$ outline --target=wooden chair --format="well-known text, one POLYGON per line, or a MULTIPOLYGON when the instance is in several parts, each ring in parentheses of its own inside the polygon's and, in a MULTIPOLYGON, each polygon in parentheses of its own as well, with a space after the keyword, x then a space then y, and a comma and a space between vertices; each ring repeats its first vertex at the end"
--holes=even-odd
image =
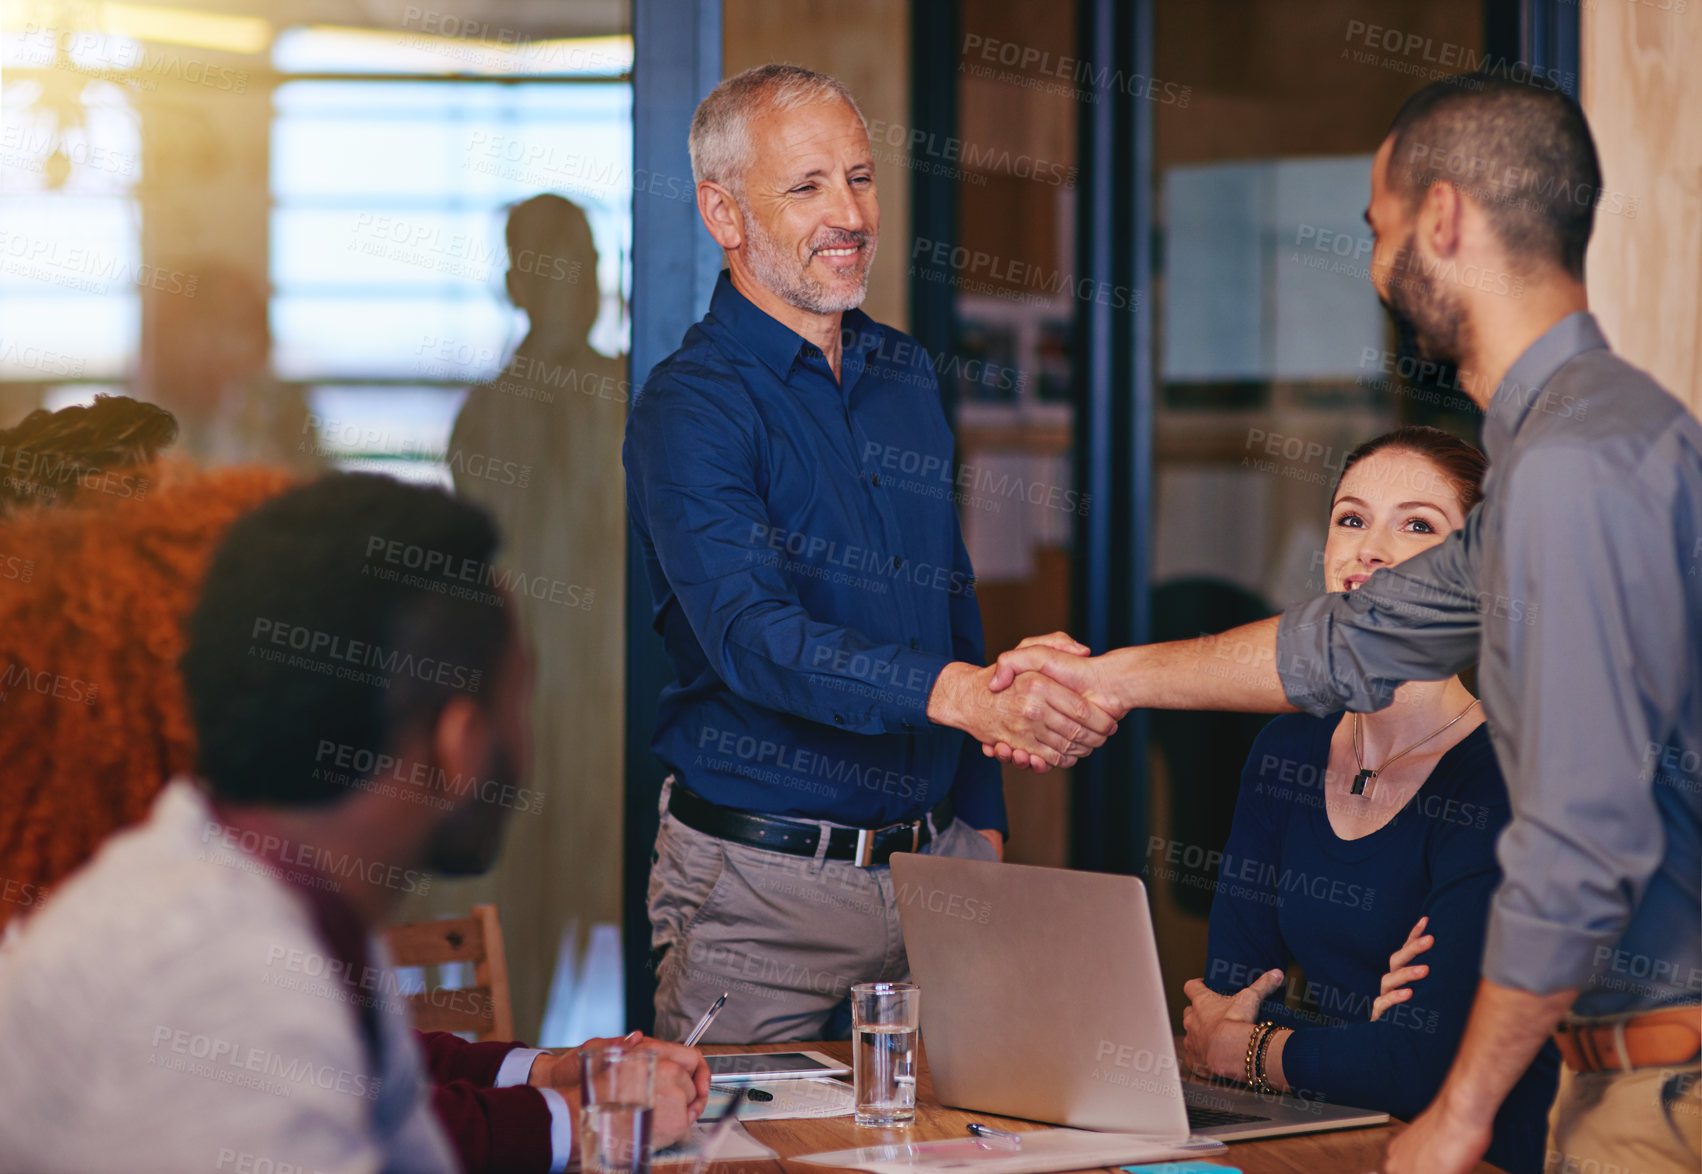
POLYGON ((475 905, 469 917, 396 925, 386 930, 386 942, 395 967, 433 967, 452 962, 472 962, 475 986, 461 990, 433 986, 429 973, 425 992, 408 996, 410 1022, 420 1031, 473 1032, 479 1041, 514 1039, 514 1024, 502 934, 496 905, 475 905))

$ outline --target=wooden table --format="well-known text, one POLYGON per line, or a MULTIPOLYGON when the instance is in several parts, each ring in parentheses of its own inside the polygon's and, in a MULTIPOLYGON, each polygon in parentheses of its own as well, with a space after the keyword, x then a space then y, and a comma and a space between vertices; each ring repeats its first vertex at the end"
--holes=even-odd
MULTIPOLYGON (((788 1157, 869 1145, 965 1137, 967 1123, 973 1119, 1017 1131, 1047 1127, 1041 1124, 942 1107, 934 1094, 924 1055, 919 1062, 916 1121, 908 1130, 857 1127, 850 1117, 749 1122, 746 1126, 753 1137, 781 1155, 782 1162, 738 1163, 738 1174, 814 1174, 829 1168, 785 1162, 788 1157)), ((1227 1150, 1198 1159, 1258 1174, 1360 1174, 1378 1169, 1386 1144, 1398 1127, 1394 1125, 1335 1131, 1230 1144, 1227 1150)), ((852 1046, 847 1042, 704 1047, 705 1052, 763 1052, 807 1049, 817 1051, 849 1064, 852 1046)), ((1473 1174, 1501 1174, 1498 1168, 1484 1163, 1473 1174)))

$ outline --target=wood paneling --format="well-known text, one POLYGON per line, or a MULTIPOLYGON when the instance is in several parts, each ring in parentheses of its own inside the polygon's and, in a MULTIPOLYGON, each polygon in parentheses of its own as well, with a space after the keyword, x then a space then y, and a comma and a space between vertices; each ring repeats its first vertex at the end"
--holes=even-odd
MULTIPOLYGON (((910 8, 907 0, 723 0, 723 70, 726 77, 769 62, 792 63, 835 76, 851 91, 872 129, 905 128, 906 134, 891 134, 891 138, 907 143, 910 122, 909 37, 910 8)), ((887 135, 877 135, 874 144, 882 242, 871 276, 863 310, 878 321, 906 330, 909 322, 910 154, 907 148, 890 144, 887 135)))
POLYGON ((1702 16, 1692 4, 1685 13, 1627 0, 1600 0, 1580 6, 1582 99, 1597 143, 1607 197, 1599 207, 1586 269, 1591 304, 1615 350, 1650 373, 1696 412, 1702 412, 1702 16))
POLYGON ((1076 59, 1076 15, 1074 2, 1038 4, 1026 0, 976 0, 962 6, 962 33, 959 46, 961 65, 992 70, 992 75, 959 69, 960 133, 970 167, 1016 174, 1009 160, 1024 158, 1075 168, 1078 98, 1070 88, 1071 70, 1063 63, 1076 59), (1007 65, 1009 44, 1020 48, 1016 66, 1007 65), (992 154, 995 163, 984 167, 975 162, 992 154), (1034 54, 1045 55, 1026 67, 1022 63, 1034 54))
POLYGON ((1156 104, 1157 166, 1236 159, 1372 153, 1404 99, 1434 77, 1465 71, 1483 52, 1483 17, 1481 0, 1308 0, 1301 4, 1256 0, 1160 0, 1157 7, 1155 79, 1165 84, 1157 92, 1177 99, 1156 104), (1397 50, 1384 50, 1385 38, 1398 35, 1397 50))
POLYGON ((959 244, 998 260, 971 273, 976 288, 991 287, 1032 296, 1036 282, 1043 285, 1074 270, 1073 241, 1062 238, 1059 225, 1075 195, 1077 121, 1080 99, 1069 78, 1076 51, 1074 3, 1035 4, 1028 0, 978 0, 961 5, 962 31, 958 48, 960 113, 956 154, 963 175, 959 182, 959 244))

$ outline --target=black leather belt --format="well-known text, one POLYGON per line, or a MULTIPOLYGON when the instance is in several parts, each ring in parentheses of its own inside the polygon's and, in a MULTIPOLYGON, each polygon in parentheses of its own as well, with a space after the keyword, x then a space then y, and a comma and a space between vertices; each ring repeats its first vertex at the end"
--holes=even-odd
MULTIPOLYGON (((705 834, 753 847, 805 857, 816 856, 822 831, 821 824, 753 813, 714 805, 675 783, 670 793, 668 812, 682 824, 705 834)), ((861 867, 885 866, 894 853, 917 851, 933 839, 927 818, 872 829, 831 828, 825 859, 852 862, 861 867)), ((943 831, 956 816, 949 796, 929 811, 934 827, 943 831)))

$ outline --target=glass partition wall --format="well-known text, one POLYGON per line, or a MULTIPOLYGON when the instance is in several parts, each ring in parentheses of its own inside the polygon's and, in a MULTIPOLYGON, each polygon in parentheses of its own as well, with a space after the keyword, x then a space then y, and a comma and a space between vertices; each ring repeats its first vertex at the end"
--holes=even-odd
POLYGON ((489 578, 507 587, 538 653, 534 769, 527 801, 511 813, 506 847, 493 874, 410 897, 400 918, 411 921, 495 900, 504 922, 517 1025, 523 1037, 554 1045, 623 1031, 619 950, 625 520, 619 451, 626 406, 631 243, 632 41, 627 5, 617 0, 523 8, 481 0, 435 7, 216 1, 202 8, 7 0, 3 27, 4 117, 0 178, 0 426, 109 391, 156 401, 179 419, 175 455, 205 466, 258 463, 296 470, 369 469, 452 487, 490 506, 506 532, 505 550, 489 578))
MULTIPOLYGON (((1416 382, 1369 281, 1372 238, 1364 220, 1372 158, 1401 102, 1425 83, 1481 63, 1492 27, 1484 0, 1367 4, 1346 0, 1287 4, 1272 0, 1155 0, 1154 76, 1187 89, 1188 101, 1156 106, 1152 202, 1155 231, 1155 473, 1152 503, 1152 636, 1169 640, 1222 631, 1323 591, 1322 554, 1331 490, 1347 453, 1364 441, 1403 423, 1434 423, 1476 441, 1478 413, 1446 379, 1416 382)), ((1182 983, 1199 972, 1211 899, 1247 752, 1266 718, 1240 715, 1153 714, 1150 745, 1149 840, 1144 856, 1173 1014, 1180 1018, 1182 983)))
MULTIPOLYGON (((626 530, 619 442, 630 395, 634 39, 629 0, 514 7, 490 0, 372 9, 224 0, 199 8, 7 0, 0 44, 4 91, 0 170, 0 425, 110 391, 156 400, 179 417, 178 455, 202 463, 372 469, 454 487, 490 505, 509 535, 500 573, 539 652, 534 787, 542 801, 516 813, 496 872, 412 899, 404 917, 426 917, 492 899, 502 908, 520 1033, 552 1045, 620 1030, 622 848, 642 867, 648 838, 622 843, 627 604, 626 530)), ((1475 438, 1474 414, 1445 380, 1413 384, 1366 279, 1369 161, 1401 100, 1428 79, 1507 52, 1510 4, 1487 0, 1210 0, 877 2, 851 9, 781 0, 726 0, 694 18, 706 29, 725 17, 726 72, 775 58, 836 72, 864 99, 881 179, 885 235, 868 308, 928 344, 959 442, 953 479, 991 652, 1081 620, 1083 533, 1090 522, 1150 536, 1152 637, 1219 631, 1317 591, 1328 489, 1347 450, 1399 422, 1438 423, 1475 438), (1151 313, 1153 474, 1145 501, 1095 500, 1083 469, 1087 315, 1108 310, 1116 332, 1151 313), (1127 286, 1087 279, 1093 249, 1127 245, 1080 238, 1096 111, 1142 103, 1150 191, 1101 159, 1112 199, 1151 209, 1150 268, 1127 286), (1089 16, 1138 13, 1148 68, 1120 74, 1084 62, 1089 16)), ((1173 997, 1202 957, 1211 880, 1256 717, 1154 714, 1148 736, 1147 840, 1122 853, 1148 876, 1173 997)), ((1077 865, 1071 773, 1006 773, 1013 861, 1077 865)), ((643 931, 641 903, 629 893, 628 934, 643 931)))
MULTIPOLYGON (((1075 469, 1077 410, 1073 336, 1085 290, 1076 267, 1077 138, 1080 106, 1095 97, 1092 82, 1076 78, 1077 22, 1074 2, 1040 6, 1013 0, 968 0, 958 5, 953 54, 957 119, 954 133, 927 126, 911 136, 914 166, 947 175, 955 184, 956 239, 939 242, 920 230, 910 249, 912 282, 945 283, 952 291, 953 339, 936 360, 943 392, 954 407, 959 463, 954 482, 990 657, 1031 635, 1070 627, 1076 526, 1098 504, 1080 488, 1075 469)), ((1015 862, 1061 866, 1069 862, 1070 771, 1037 776, 1007 767, 1005 793, 1012 832, 1006 857, 1015 862)))

